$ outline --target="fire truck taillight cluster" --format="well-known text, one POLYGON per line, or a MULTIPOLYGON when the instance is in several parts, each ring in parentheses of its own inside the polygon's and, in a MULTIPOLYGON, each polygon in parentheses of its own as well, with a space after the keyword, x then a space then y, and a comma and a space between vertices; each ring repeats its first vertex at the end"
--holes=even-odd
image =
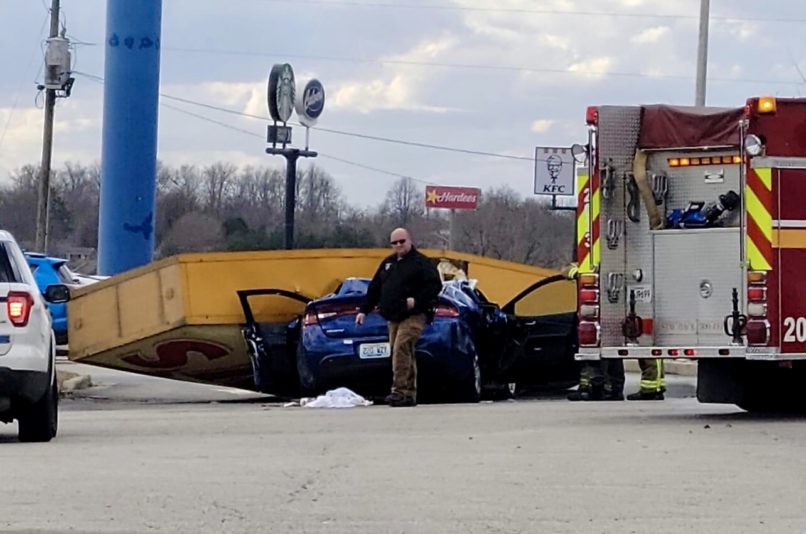
POLYGON ((746 332, 748 345, 755 346, 765 346, 769 344, 770 340, 770 324, 768 318, 767 289, 767 272, 763 271, 749 271, 748 276, 747 299, 747 311, 748 319, 746 328, 746 332))
POLYGON ((598 347, 600 343, 600 301, 599 278, 598 274, 583 274, 579 276, 578 285, 579 318, 578 329, 578 339, 580 347, 598 347))

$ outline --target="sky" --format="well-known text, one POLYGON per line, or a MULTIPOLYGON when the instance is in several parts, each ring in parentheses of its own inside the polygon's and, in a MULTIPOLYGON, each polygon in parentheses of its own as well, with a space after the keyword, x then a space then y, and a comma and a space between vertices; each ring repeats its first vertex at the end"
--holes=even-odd
MULTIPOLYGON (((566 146, 586 140, 584 117, 588 105, 621 104, 694 104, 700 0, 596 0, 163 0, 161 67, 158 154, 164 163, 206 165, 216 161, 282 167, 283 158, 265 155, 267 77, 273 63, 291 63, 299 82, 316 76, 325 85, 327 100, 318 127, 310 132, 311 148, 321 153, 314 163, 332 174, 348 202, 361 207, 377 204, 398 177, 409 176, 424 188, 428 184, 489 188, 505 184, 524 196, 533 192, 535 146, 566 146), (335 133, 343 132, 494 154, 484 155, 438 150, 335 133), (208 107, 171 100, 173 95, 208 107)), ((806 93, 803 74, 806 70, 806 3, 801 0, 711 0, 707 105, 738 107, 755 95, 798 96, 806 93)), ((19 166, 40 161, 43 123, 42 95, 37 95, 36 82, 42 82, 42 45, 47 32, 47 0, 0 0, 0 182, 19 166)), ((67 34, 75 44, 74 69, 78 73, 71 97, 57 102, 53 160, 54 169, 68 162, 95 163, 102 159, 103 91, 104 53, 106 0, 61 0, 67 34)), ((304 128, 294 127, 294 142, 304 141, 304 128)))

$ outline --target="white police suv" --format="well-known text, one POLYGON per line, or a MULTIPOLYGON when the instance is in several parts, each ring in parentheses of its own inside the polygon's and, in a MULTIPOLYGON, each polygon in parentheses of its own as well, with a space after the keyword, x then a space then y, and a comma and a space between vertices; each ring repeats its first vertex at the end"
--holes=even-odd
POLYGON ((61 303, 69 300, 69 290, 66 285, 56 284, 47 287, 44 296, 39 290, 33 275, 18 244, 10 233, 0 230, 0 421, 9 423, 16 419, 19 426, 19 440, 30 442, 48 442, 57 434, 58 418, 58 391, 55 366, 55 339, 46 302, 61 303))

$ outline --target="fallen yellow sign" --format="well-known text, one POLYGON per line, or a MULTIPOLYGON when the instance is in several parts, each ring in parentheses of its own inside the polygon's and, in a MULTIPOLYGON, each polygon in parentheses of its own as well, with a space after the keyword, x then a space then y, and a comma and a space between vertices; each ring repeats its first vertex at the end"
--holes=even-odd
MULTIPOLYGON (((227 385, 250 386, 252 369, 239 328, 245 321, 236 290, 270 288, 287 290, 310 298, 317 298, 336 289, 341 281, 349 277, 371 277, 380 261, 390 253, 384 249, 319 249, 309 250, 190 254, 171 257, 77 290, 68 306, 70 360, 157 376, 227 385)), ((491 301, 504 304, 536 281, 555 275, 556 271, 449 251, 425 249, 424 254, 442 263, 442 275, 461 276, 478 280, 479 287, 491 301)), ((267 296, 253 301, 255 316, 261 322, 285 322, 301 313, 304 304, 281 296, 267 296)), ((562 298, 569 300, 567 309, 575 309, 574 292, 566 292, 562 298)), ((541 302, 534 302, 531 315, 540 315, 541 302)))

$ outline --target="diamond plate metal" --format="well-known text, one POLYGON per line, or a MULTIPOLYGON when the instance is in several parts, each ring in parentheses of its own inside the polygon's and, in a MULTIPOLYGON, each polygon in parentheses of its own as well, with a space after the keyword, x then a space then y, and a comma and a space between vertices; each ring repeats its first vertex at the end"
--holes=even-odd
MULTIPOLYGON (((606 236, 607 222, 610 218, 624 221, 624 229, 618 245, 614 250, 603 246, 601 252, 600 275, 602 295, 606 295, 608 274, 612 272, 624 275, 625 287, 629 280, 626 270, 627 260, 627 242, 630 238, 631 223, 626 219, 624 174, 631 172, 640 129, 641 107, 603 106, 599 109, 599 137, 598 142, 599 168, 604 169, 610 160, 615 169, 615 187, 609 200, 602 199, 600 213, 600 227, 606 236)), ((602 346, 623 345, 624 341, 621 330, 621 325, 627 310, 625 292, 622 288, 618 301, 614 304, 604 297, 601 302, 602 346)))
MULTIPOLYGON (((654 319, 654 334, 644 334, 639 340, 640 346, 681 345, 725 345, 729 340, 722 330, 722 321, 731 309, 731 288, 741 288, 742 272, 739 255, 739 210, 732 212, 725 220, 725 228, 650 231, 646 208, 640 198, 639 223, 628 220, 626 210, 628 201, 627 180, 632 168, 640 127, 641 110, 637 107, 600 107, 599 112, 599 164, 601 169, 611 161, 616 169, 617 178, 612 198, 602 201, 600 224, 605 237, 609 220, 624 220, 623 234, 616 249, 602 247, 600 268, 602 296, 607 294, 607 283, 610 272, 623 275, 624 286, 617 303, 603 297, 601 305, 602 347, 624 346, 621 324, 628 311, 629 290, 633 288, 651 292, 651 298, 636 303, 636 314, 645 319, 654 319), (700 293, 711 293, 705 299, 700 293), (634 275, 640 271, 640 280, 634 275)), ((652 185, 652 174, 665 174, 666 193, 659 208, 664 220, 667 211, 676 208, 686 209, 691 201, 715 202, 722 193, 732 190, 740 194, 738 165, 728 164, 671 168, 668 164, 669 157, 699 157, 706 154, 665 151, 648 154, 647 175, 652 185)), ((735 155, 735 151, 707 152, 708 157, 735 155)))

